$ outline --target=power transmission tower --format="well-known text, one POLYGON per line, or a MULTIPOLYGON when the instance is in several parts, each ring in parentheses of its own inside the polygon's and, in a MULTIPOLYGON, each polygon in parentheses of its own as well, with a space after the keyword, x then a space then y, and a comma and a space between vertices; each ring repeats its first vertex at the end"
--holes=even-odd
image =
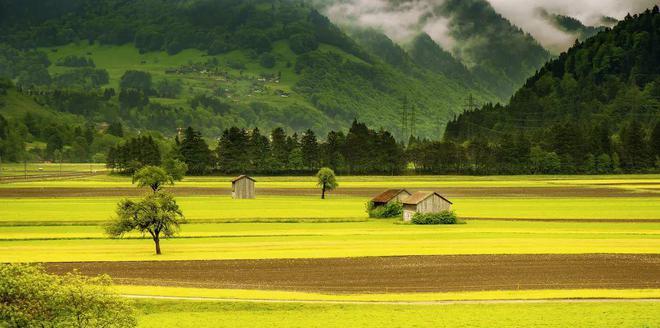
MULTIPOLYGON (((464 106, 464 111, 466 112, 475 110, 478 106, 477 102, 476 102, 471 93, 469 93, 464 106)), ((472 132, 471 130, 472 124, 468 119, 467 122, 467 140, 471 139, 472 132)))
POLYGON ((416 107, 417 106, 413 105, 411 107, 411 113, 410 132, 411 132, 409 136, 414 137, 416 132, 416 120, 415 115, 416 111, 416 107))
POLYGON ((402 112, 402 119, 401 132, 402 142, 404 143, 406 142, 405 137, 406 139, 407 125, 407 112, 408 102, 407 97, 404 97, 403 101, 402 112))

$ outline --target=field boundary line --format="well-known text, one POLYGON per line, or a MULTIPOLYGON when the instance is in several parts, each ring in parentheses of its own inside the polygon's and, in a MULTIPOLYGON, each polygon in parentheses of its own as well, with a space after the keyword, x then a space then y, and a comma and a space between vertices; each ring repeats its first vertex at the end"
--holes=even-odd
POLYGON ((426 301, 375 301, 327 300, 306 300, 284 299, 264 299, 230 298, 198 297, 171 296, 149 295, 125 294, 121 294, 122 297, 133 299, 183 300, 190 301, 242 302, 249 303, 295 303, 318 304, 329 304, 384 305, 449 305, 472 304, 527 304, 550 303, 633 303, 638 302, 651 303, 660 302, 660 298, 554 298, 532 299, 496 299, 474 300, 448 300, 426 301))

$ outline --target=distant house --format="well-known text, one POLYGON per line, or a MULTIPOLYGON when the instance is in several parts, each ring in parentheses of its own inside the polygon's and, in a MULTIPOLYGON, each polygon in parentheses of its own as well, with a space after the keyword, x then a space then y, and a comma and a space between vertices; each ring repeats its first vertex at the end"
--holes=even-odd
POLYGON ((252 178, 246 175, 242 175, 237 177, 232 180, 232 199, 251 199, 255 198, 255 183, 256 181, 252 178))
POLYGON ((377 207, 385 205, 391 202, 400 202, 402 203, 404 199, 409 197, 412 194, 405 189, 389 189, 374 197, 371 201, 374 207, 377 207))
POLYGON ((410 221, 415 213, 435 213, 451 209, 452 202, 436 192, 427 192, 421 191, 413 194, 409 197, 403 200, 403 217, 404 221, 410 221))

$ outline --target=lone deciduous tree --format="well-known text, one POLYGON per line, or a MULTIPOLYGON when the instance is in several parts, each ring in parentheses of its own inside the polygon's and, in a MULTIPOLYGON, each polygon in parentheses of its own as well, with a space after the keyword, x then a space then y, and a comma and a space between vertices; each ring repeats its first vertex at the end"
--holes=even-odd
POLYGON ((160 167, 154 166, 145 166, 136 172, 133 176, 133 183, 137 183, 138 187, 143 188, 141 187, 149 186, 152 190, 155 193, 160 190, 163 185, 168 184, 174 184, 174 178, 164 169, 160 167))
POLYGON ((322 190, 321 199, 325 199, 325 195, 326 191, 333 190, 338 187, 338 183, 337 183, 334 171, 330 168, 324 167, 319 170, 317 174, 318 183, 317 184, 322 190))
POLYGON ((155 244, 155 250, 157 255, 161 255, 160 242, 161 235, 166 238, 175 235, 179 230, 180 225, 186 222, 181 210, 171 194, 163 192, 155 192, 148 195, 142 200, 137 202, 127 199, 123 200, 119 203, 116 211, 117 217, 110 223, 106 227, 106 233, 114 238, 121 237, 126 233, 133 231, 138 231, 143 234, 148 233, 152 238, 155 244))

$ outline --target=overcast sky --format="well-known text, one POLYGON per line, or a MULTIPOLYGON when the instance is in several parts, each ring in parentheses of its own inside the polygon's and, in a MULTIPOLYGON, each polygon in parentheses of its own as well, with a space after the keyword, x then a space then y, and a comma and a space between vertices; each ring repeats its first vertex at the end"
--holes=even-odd
MULTIPOLYGON (((486 0, 494 7, 496 11, 516 25, 532 35, 545 47, 555 53, 565 50, 572 45, 576 37, 560 31, 540 15, 539 9, 544 9, 551 13, 567 15, 581 20, 584 24, 595 26, 600 25, 600 19, 604 16, 610 16, 621 20, 628 12, 637 13, 660 2, 660 0, 486 0)), ((444 0, 409 0, 393 8, 391 0, 325 0, 335 4, 329 6, 326 13, 336 22, 340 24, 351 25, 355 24, 364 27, 371 27, 381 29, 391 38, 399 42, 405 42, 418 34, 420 30, 427 32, 432 38, 446 49, 451 50, 457 41, 452 39, 447 26, 448 20, 442 17, 427 19, 423 25, 419 24, 421 17, 427 14, 434 5, 444 0)))

